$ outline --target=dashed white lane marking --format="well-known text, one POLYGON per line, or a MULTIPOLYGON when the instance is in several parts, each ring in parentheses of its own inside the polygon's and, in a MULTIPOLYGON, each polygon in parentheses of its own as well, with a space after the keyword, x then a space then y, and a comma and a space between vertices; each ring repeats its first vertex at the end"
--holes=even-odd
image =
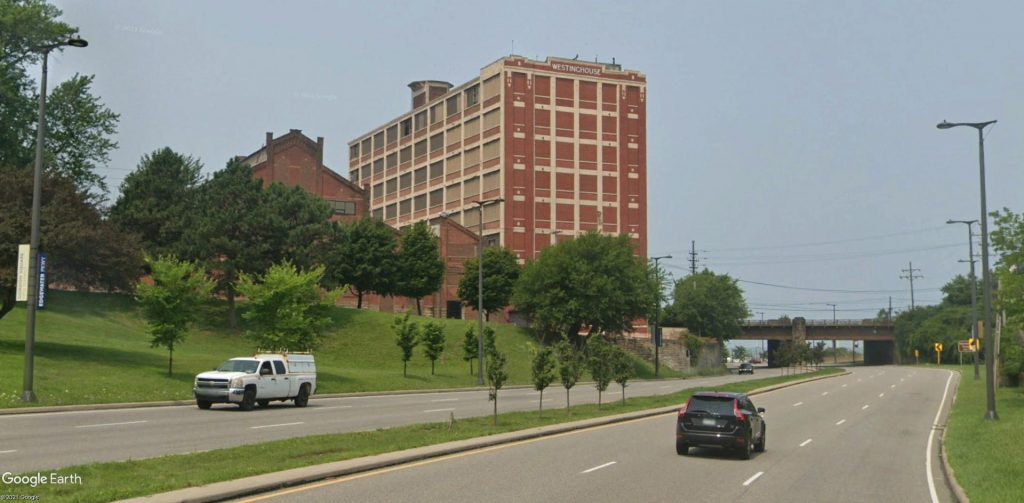
POLYGON ((615 460, 586 470, 585 470, 581 472, 581 474, 585 474, 590 473, 603 468, 616 464, 615 460))
POLYGON ((809 438, 800 444, 799 447, 803 447, 812 442, 812 439, 809 438))
POLYGON ((446 402, 459 401, 459 399, 457 398, 449 398, 445 399, 436 399, 430 401, 432 402, 446 402))
POLYGON ((900 382, 904 382, 904 378, 902 378, 901 377, 900 382))
POLYGON ((670 385, 663 385, 665 386, 660 386, 659 389, 664 389, 669 388, 672 386, 670 385))
POLYGON ((351 408, 354 406, 350 405, 342 405, 338 406, 331 406, 317 407, 313 410, 319 410, 338 409, 344 409, 351 408))
POLYGON ((743 483, 743 486, 748 486, 755 481, 761 476, 765 473, 762 471, 758 472, 748 479, 743 483))
POLYGON ((847 421, 844 419, 842 420, 841 420, 834 424, 837 426, 841 425, 847 421))
POLYGON ((881 393, 878 395, 879 397, 880 398, 884 397, 885 393, 881 393))
POLYGON ((795 407, 799 406, 803 404, 803 402, 798 402, 792 405, 795 407))
POLYGON ((424 410, 423 413, 443 412, 444 411, 453 411, 456 409, 454 408, 441 408, 443 409, 438 409, 424 410))
POLYGON ((844 384, 840 387, 845 387, 843 388, 847 387, 847 384, 844 384))
POLYGON ((96 427, 115 426, 144 423, 149 422, 146 420, 140 420, 138 421, 123 422, 111 423, 100 424, 80 425, 74 427, 76 428, 87 428, 96 427))
POLYGON ((829 394, 829 392, 827 391, 821 393, 821 396, 825 396, 829 394))
POLYGON ((864 405, 862 408, 862 410, 865 410, 869 408, 869 405, 864 405))
POLYGON ((303 422, 293 422, 291 423, 286 423, 267 425, 257 426, 253 426, 249 429, 259 429, 276 427, 289 426, 300 425, 305 423, 303 422))
POLYGON ((5 454, 14 453, 18 451, 16 450, 3 450, 5 451, 0 451, 0 454, 5 454))
POLYGON ((889 387, 892 389, 894 389, 896 385, 894 384, 889 387))
POLYGON ((862 379, 857 379, 857 382, 862 382, 862 379))

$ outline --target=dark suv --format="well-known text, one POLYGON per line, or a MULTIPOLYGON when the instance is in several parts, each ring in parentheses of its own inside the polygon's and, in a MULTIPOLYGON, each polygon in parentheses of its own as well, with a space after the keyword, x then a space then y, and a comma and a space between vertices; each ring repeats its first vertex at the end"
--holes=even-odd
POLYGON ((738 374, 740 375, 745 374, 749 374, 753 375, 754 373, 753 365, 750 363, 741 363, 738 368, 738 374))
POLYGON ((741 459, 749 459, 752 451, 763 452, 765 448, 765 438, 766 428, 763 416, 765 408, 756 408, 745 394, 725 392, 696 392, 677 413, 676 450, 678 455, 686 455, 690 447, 703 446, 716 446, 737 451, 741 459))

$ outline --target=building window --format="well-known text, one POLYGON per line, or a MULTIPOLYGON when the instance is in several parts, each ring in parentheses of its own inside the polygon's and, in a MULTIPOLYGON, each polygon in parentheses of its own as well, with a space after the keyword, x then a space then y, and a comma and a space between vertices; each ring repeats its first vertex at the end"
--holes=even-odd
POLYGON ((498 157, 500 154, 500 140, 495 140, 484 145, 482 151, 482 159, 485 161, 498 157))
POLYGON ((397 217, 397 204, 392 203, 386 207, 385 216, 386 219, 393 219, 397 217))
POLYGON ((473 119, 465 121, 464 133, 466 138, 479 134, 480 130, 480 120, 478 117, 473 119))
POLYGON ((461 198, 461 189, 460 184, 457 183, 447 186, 446 191, 446 202, 450 202, 449 203, 457 201, 461 198))
POLYGON ((400 190, 405 190, 411 188, 412 182, 412 173, 404 173, 399 178, 400 181, 399 186, 400 190))
POLYGON ((381 149, 385 147, 384 139, 385 141, 385 135, 384 131, 380 131, 373 136, 374 149, 381 149))
POLYGON ((414 157, 419 157, 427 154, 427 140, 423 140, 416 143, 414 147, 414 157))
POLYGON ((408 118, 403 120, 400 124, 401 130, 401 137, 404 138, 408 136, 412 133, 412 118, 408 118))
POLYGON ((479 99, 479 85, 475 85, 465 90, 466 104, 467 108, 474 105, 478 103, 479 99))
POLYGON ((464 190, 463 198, 478 198, 480 194, 480 177, 474 177, 469 179, 464 182, 464 190))
POLYGON ((452 96, 446 100, 447 110, 447 115, 450 116, 460 112, 459 94, 454 96, 452 96))
POLYGON ((370 177, 371 173, 371 168, 370 164, 365 164, 361 169, 360 179, 364 180, 370 177))
POLYGON ((412 205, 411 206, 412 200, 410 199, 404 199, 399 204, 399 211, 400 215, 405 216, 412 212, 411 211, 412 205))
POLYGON ((375 176, 384 173, 384 159, 382 158, 380 159, 376 159, 373 163, 373 172, 375 176))
POLYGON ((499 75, 495 75, 484 81, 483 86, 483 92, 485 100, 496 96, 499 94, 501 87, 501 82, 499 75))
POLYGON ((413 202, 413 207, 414 211, 420 211, 426 209, 426 197, 427 199, 426 193, 418 196, 414 197, 413 202))
POLYGON ((328 201, 332 208, 335 215, 356 215, 356 203, 349 201, 328 201))
POLYGON ((438 161, 429 165, 429 178, 434 179, 438 178, 444 175, 443 165, 443 161, 438 161))
POLYGON ((427 126, 427 111, 423 111, 416 114, 414 118, 415 124, 415 130, 417 131, 421 130, 427 126))
POLYGON ((398 184, 398 178, 393 178, 386 181, 386 195, 390 195, 394 194, 397 190, 398 184))
POLYGON ((484 246, 485 248, 498 246, 499 240, 497 235, 491 235, 489 236, 484 236, 484 246))
POLYGON ((359 169, 355 169, 350 172, 350 180, 354 183, 358 183, 359 179, 359 169))
POLYGON ((383 208, 379 208, 372 211, 372 218, 379 221, 383 220, 384 214, 384 210, 383 208))
POLYGON ((367 155, 371 153, 371 140, 369 137, 361 141, 360 151, 363 155, 367 155))
POLYGON ((411 147, 406 147, 401 149, 399 153, 399 162, 404 164, 411 161, 411 147))
POLYGON ((359 154, 359 144, 354 144, 350 146, 350 159, 354 159, 358 158, 359 154))
POLYGON ((483 129, 485 132, 499 125, 500 113, 500 109, 495 109, 486 113, 483 118, 483 129))
POLYGON ((383 191, 384 185, 382 181, 381 183, 375 184, 372 191, 374 199, 375 198, 379 198, 384 196, 384 189, 383 191))
POLYGON ((427 167, 421 167, 423 168, 416 169, 414 173, 414 184, 418 185, 427 181, 427 167))
POLYGON ((443 134, 440 133, 435 135, 430 138, 430 151, 433 152, 442 149, 444 146, 443 134))
POLYGON ((443 203, 443 189, 437 189, 430 192, 429 197, 429 204, 431 208, 439 206, 443 203))
POLYGON ((499 188, 500 180, 500 175, 498 171, 492 171, 494 172, 486 173, 483 177, 483 192, 488 192, 499 188))
POLYGON ((388 128, 386 132, 387 136, 387 144, 390 145, 396 142, 398 138, 398 125, 396 124, 388 128))
POLYGON ((392 153, 387 155, 386 160, 386 165, 387 169, 395 168, 397 166, 398 158, 397 153, 392 153))

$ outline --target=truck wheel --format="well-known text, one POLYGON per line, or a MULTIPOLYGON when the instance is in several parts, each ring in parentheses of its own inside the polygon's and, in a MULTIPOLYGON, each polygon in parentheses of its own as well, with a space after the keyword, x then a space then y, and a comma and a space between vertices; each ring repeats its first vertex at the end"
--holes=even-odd
POLYGON ((297 395, 295 399, 295 405, 298 407, 303 407, 307 406, 309 398, 309 389, 310 389, 308 385, 304 385, 300 388, 298 396, 297 395))
POLYGON ((244 411, 252 411, 255 405, 255 400, 256 390, 253 386, 245 389, 241 403, 239 405, 240 409, 244 411))
POLYGON ((269 406, 270 400, 257 400, 257 403, 259 407, 264 408, 269 406))
POLYGON ((206 410, 211 408, 212 402, 210 401, 197 399, 196 402, 197 406, 201 409, 206 410))

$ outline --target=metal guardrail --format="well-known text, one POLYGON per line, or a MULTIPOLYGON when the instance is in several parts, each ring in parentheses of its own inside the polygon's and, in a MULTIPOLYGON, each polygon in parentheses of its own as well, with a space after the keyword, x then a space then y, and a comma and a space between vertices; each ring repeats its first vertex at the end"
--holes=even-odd
MULTIPOLYGON (((853 319, 845 320, 805 320, 806 326, 827 326, 848 327, 852 326, 863 327, 892 327, 894 323, 887 321, 882 321, 871 319, 863 319, 859 320, 853 319)), ((743 320, 742 325, 748 327, 791 327, 794 323, 790 320, 743 320)))

